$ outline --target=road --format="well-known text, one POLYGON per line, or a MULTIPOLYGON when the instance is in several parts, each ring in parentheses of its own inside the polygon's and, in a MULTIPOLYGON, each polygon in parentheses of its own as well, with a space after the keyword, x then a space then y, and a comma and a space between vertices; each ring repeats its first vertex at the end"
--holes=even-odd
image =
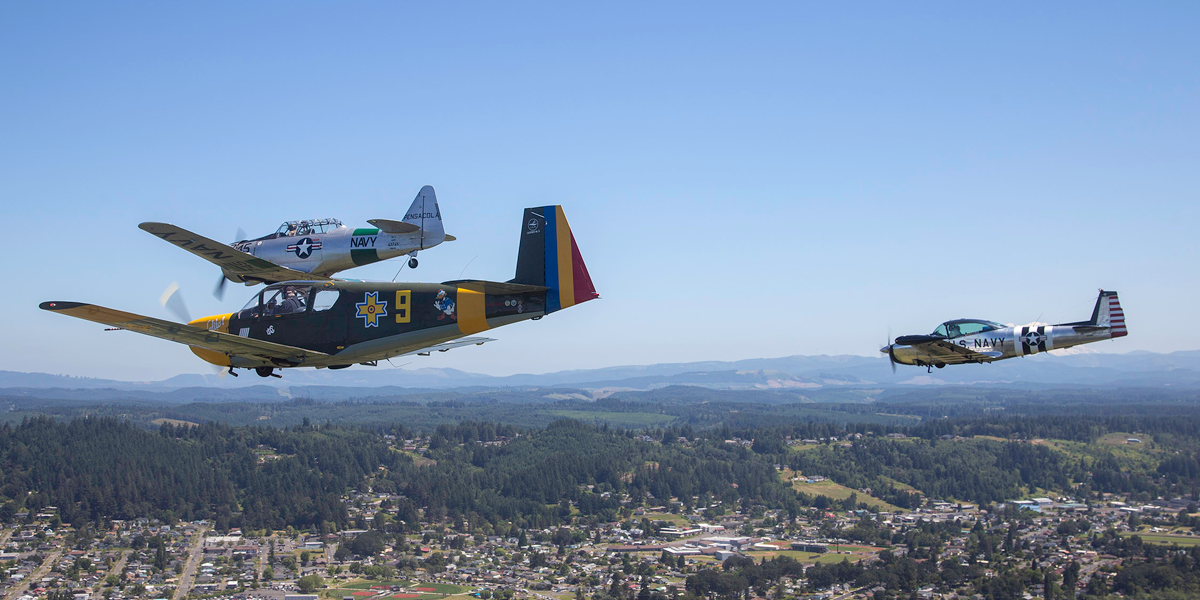
POLYGON ((53 552, 25 579, 12 590, 7 597, 10 600, 18 598, 25 593, 31 583, 40 581, 60 559, 63 553, 63 549, 58 549, 53 552))
POLYGON ((4 527, 2 532, 0 532, 0 547, 1 549, 11 536, 15 530, 14 528, 4 527))
POLYGON ((202 561, 204 539, 207 533, 207 528, 202 528, 194 535, 194 539, 189 550, 187 561, 183 572, 180 577, 178 585, 172 600, 181 600, 189 593, 194 582, 196 573, 202 561))
POLYGON ((834 600, 844 600, 851 597, 856 594, 857 594, 868 588, 864 586, 857 589, 851 590, 831 599, 834 600))
POLYGON ((128 558, 132 554, 132 550, 125 550, 114 564, 114 566, 110 569, 108 574, 115 575, 119 578, 121 575, 128 558))
POLYGON ((256 556, 256 576, 259 581, 261 587, 266 585, 270 582, 263 582, 263 573, 269 560, 270 536, 261 539, 256 556))

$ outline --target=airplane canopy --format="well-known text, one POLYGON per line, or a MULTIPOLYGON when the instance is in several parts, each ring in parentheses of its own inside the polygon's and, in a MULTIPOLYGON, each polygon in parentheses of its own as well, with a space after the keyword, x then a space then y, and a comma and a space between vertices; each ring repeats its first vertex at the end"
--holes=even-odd
POLYGON ((985 320, 963 319, 948 321, 938 326, 931 335, 944 338, 952 338, 1005 328, 1006 326, 1002 324, 985 320))
POLYGON ((325 233, 343 226, 343 224, 340 220, 332 218, 327 218, 323 219, 315 219, 284 222, 276 231, 276 236, 281 237, 302 236, 325 233))

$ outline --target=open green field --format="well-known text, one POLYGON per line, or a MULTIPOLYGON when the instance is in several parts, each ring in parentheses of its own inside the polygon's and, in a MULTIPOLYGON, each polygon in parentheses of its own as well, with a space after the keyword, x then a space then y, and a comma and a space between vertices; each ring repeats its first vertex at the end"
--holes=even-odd
POLYGON ((896 489, 901 490, 912 492, 921 493, 918 489, 910 485, 901 482, 892 478, 886 476, 882 476, 879 478, 893 485, 896 489))
MULTIPOLYGON (((806 483, 802 481, 791 482, 793 489, 813 497, 823 495, 834 500, 845 500, 852 494, 857 494, 858 501, 886 511, 899 512, 905 512, 905 510, 873 497, 836 483, 831 480, 825 480, 814 483, 806 483)), ((784 469, 780 474, 786 482, 797 474, 788 469, 784 469)))
POLYGON ((676 420, 676 416, 657 413, 619 412, 580 411, 570 410, 548 410, 548 414, 574 419, 587 423, 599 420, 614 425, 636 427, 663 426, 676 420))
POLYGON ((1141 443, 1127 444, 1125 440, 1132 437, 1144 437, 1139 435, 1126 432, 1117 432, 1104 435, 1095 442, 1089 443, 1055 439, 1034 439, 1033 444, 1045 446, 1068 455, 1077 460, 1087 458, 1093 460, 1105 455, 1112 455, 1121 468, 1140 472, 1151 471, 1157 467, 1164 450, 1151 448, 1144 439, 1141 443))
POLYGON ((779 551, 754 551, 749 555, 761 561, 761 557, 768 557, 785 556, 790 557, 800 562, 809 564, 816 563, 838 563, 845 559, 851 562, 857 562, 864 559, 873 553, 867 552, 855 552, 851 554, 820 553, 816 553, 788 550, 781 550, 779 551))
POLYGON ((677 526, 682 527, 689 524, 687 518, 682 515, 667 513, 648 513, 644 516, 651 521, 665 521, 677 526))
POLYGON ((402 580, 363 580, 359 579, 344 583, 339 583, 331 588, 363 591, 382 586, 399 586, 407 590, 414 590, 418 588, 424 588, 416 591, 437 594, 457 594, 467 591, 466 587, 448 584, 417 582, 402 580))
POLYGON ((1192 536, 1177 536, 1165 534, 1147 534, 1139 533, 1123 532, 1119 534, 1123 537, 1128 537, 1136 535, 1145 543, 1168 545, 1176 544, 1182 546, 1195 546, 1200 545, 1200 537, 1192 536))

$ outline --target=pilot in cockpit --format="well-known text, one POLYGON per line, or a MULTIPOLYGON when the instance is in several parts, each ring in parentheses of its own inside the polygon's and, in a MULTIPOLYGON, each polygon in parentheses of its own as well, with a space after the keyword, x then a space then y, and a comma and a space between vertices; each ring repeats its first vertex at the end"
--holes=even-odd
POLYGON ((281 305, 280 310, 280 314, 288 314, 304 312, 305 308, 302 296, 298 294, 296 289, 290 287, 285 289, 285 299, 281 305))
POLYGON ((960 328, 958 324, 949 324, 948 327, 948 338, 954 338, 960 336, 960 328))

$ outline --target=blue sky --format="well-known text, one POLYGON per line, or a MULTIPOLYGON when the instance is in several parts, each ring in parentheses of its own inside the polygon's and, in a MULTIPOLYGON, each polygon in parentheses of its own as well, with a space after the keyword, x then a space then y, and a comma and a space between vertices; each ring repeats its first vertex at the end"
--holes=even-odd
MULTIPOLYGON (((137 380, 208 370, 184 347, 38 311, 40 300, 78 300, 165 318, 157 297, 170 282, 179 281, 193 315, 225 312, 242 305, 251 292, 231 285, 223 303, 210 296, 217 269, 136 229, 141 220, 167 221, 225 240, 239 227, 261 236, 288 219, 332 216, 356 226, 371 218, 398 218, 422 184, 434 184, 453 242, 428 253, 410 279, 511 278, 522 207, 562 203, 603 300, 492 333, 500 341, 411 363, 498 374, 631 364, 806 354, 873 354, 892 333, 927 332, 944 319, 968 316, 1015 322, 1085 319, 1099 287, 1120 291, 1131 336, 1093 346, 1106 352, 1195 350, 1200 162, 1200 7, 1192 3, 1063 5, 718 3, 490 3, 466 4, 257 2, 253 3, 4 3, 0 11, 0 198, 4 204, 7 281, 0 307, 7 318, 0 368, 137 380)), ((391 280, 400 264, 393 261, 352 271, 354 277, 391 280)))

